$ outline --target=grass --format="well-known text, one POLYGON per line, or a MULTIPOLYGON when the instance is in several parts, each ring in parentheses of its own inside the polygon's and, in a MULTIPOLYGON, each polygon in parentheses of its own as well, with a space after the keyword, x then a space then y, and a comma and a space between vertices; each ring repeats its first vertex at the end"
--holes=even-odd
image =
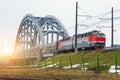
MULTIPOLYGON (((117 65, 120 65, 120 50, 111 50, 99 51, 95 50, 97 51, 85 51, 75 52, 67 54, 60 54, 53 57, 47 58, 47 59, 42 61, 39 65, 40 67, 45 66, 45 62, 47 66, 48 65, 55 63, 60 62, 60 56, 61 58, 61 65, 62 67, 66 65, 70 64, 70 60, 69 57, 71 57, 72 64, 82 64, 83 60, 82 62, 82 54, 84 58, 84 63, 90 63, 86 66, 90 68, 88 69, 91 69, 95 67, 96 67, 98 62, 97 61, 97 54, 99 57, 99 66, 106 66, 106 68, 102 71, 107 72, 111 65, 115 65, 116 56, 117 54, 117 65), (53 61, 54 58, 54 63, 53 61)), ((82 66, 83 65, 79 66, 82 67, 82 66)), ((58 65, 59 67, 59 64, 58 65)))
POLYGON ((70 70, 60 69, 55 69, 57 68, 53 69, 48 69, 34 68, 26 67, 23 67, 19 68, 11 68, 13 69, 9 68, 0 68, 0 76, 5 77, 15 77, 30 78, 43 78, 47 79, 62 80, 120 80, 120 76, 116 74, 108 74, 106 73, 96 74, 92 71, 83 71, 75 69, 76 70, 72 70, 68 69, 70 70))
MULTIPOLYGON (((120 78, 119 74, 110 74, 109 75, 108 70, 110 66, 115 64, 116 54, 117 56, 117 65, 120 65, 120 50, 106 50, 104 51, 83 51, 77 52, 66 54, 60 54, 53 57, 50 57, 45 59, 39 63, 39 67, 21 67, 14 68, 12 67, 0 67, 0 77, 14 77, 31 78, 45 78, 49 79, 64 80, 120 80, 120 78), (55 68, 50 68, 44 69, 40 67, 46 66, 51 64, 60 62, 60 57, 61 59, 61 65, 62 67, 66 65, 70 64, 70 57, 71 59, 72 64, 80 64, 80 68, 75 69, 65 69, 55 68), (96 74, 94 71, 96 68, 98 62, 97 55, 99 55, 99 66, 106 66, 102 71, 102 73, 100 73, 96 74), (91 70, 86 71, 82 71, 79 69, 81 68, 83 63, 82 62, 82 54, 84 58, 84 63, 90 63, 86 66, 91 70)), ((60 66, 59 63, 58 66, 60 66)))

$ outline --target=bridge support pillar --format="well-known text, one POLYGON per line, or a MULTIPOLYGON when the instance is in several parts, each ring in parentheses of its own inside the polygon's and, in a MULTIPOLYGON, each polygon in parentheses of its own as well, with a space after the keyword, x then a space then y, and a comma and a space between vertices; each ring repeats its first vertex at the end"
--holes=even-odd
POLYGON ((38 54, 37 52, 37 63, 38 65, 43 58, 43 55, 42 46, 39 46, 37 50, 38 54))

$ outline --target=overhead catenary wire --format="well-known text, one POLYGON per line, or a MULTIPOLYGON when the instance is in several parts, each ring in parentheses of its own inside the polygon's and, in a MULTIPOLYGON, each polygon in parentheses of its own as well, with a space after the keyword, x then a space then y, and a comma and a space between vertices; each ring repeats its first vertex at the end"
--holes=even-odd
POLYGON ((90 15, 88 13, 78 6, 78 9, 82 10, 85 14, 90 15))
MULTIPOLYGON (((84 30, 89 28, 94 27, 101 24, 103 25, 104 24, 110 23, 111 19, 111 15, 110 17, 111 11, 109 12, 104 13, 99 15, 93 16, 89 15, 89 13, 84 10, 80 7, 78 5, 78 9, 79 9, 84 13, 85 13, 85 15, 83 14, 82 13, 81 16, 79 16, 80 14, 78 14, 78 18, 79 17, 85 17, 92 16, 89 18, 81 20, 83 21, 78 21, 80 22, 76 25, 81 26, 86 28, 84 30), (88 21, 92 21, 93 19, 93 22, 89 23, 88 22, 88 21), (94 21, 94 19, 95 19, 95 20, 94 21), (97 21, 96 22, 96 20, 97 20, 97 21)), ((115 23, 117 20, 120 20, 120 16, 115 16, 114 19, 115 23)), ((114 14, 116 14, 120 12, 120 9, 116 9, 118 10, 114 10, 114 14)), ((75 27, 73 26, 68 27, 70 28, 66 28, 68 29, 72 29, 75 27)))
MULTIPOLYGON (((91 20, 97 19, 98 21, 94 23, 92 23, 86 24, 88 23, 84 24, 79 24, 79 26, 83 26, 87 28, 94 27, 94 26, 102 23, 102 24, 107 23, 112 19, 110 18, 106 19, 108 18, 104 19, 105 18, 102 19, 101 17, 105 17, 110 15, 108 14, 111 14, 111 12, 107 12, 107 13, 102 14, 92 17, 91 18, 86 20, 80 21, 80 23, 82 23, 86 21, 87 22, 91 20), (102 20, 99 19, 101 18, 102 20)), ((119 20, 120 18, 120 16, 118 16, 113 19, 115 20, 119 20)), ((114 10, 115 13, 120 12, 120 9, 116 9, 118 10, 114 10)))
MULTIPOLYGON (((102 24, 106 23, 110 23, 108 22, 112 19, 110 18, 108 19, 101 20, 95 23, 90 23, 89 25, 85 24, 78 24, 78 26, 83 26, 87 28, 89 28, 102 23, 102 24)), ((114 20, 119 20, 120 18, 120 16, 116 17, 115 16, 114 20)), ((74 26, 70 26, 72 27, 66 28, 69 29, 74 28, 74 26)))
MULTIPOLYGON (((104 13, 96 16, 92 16, 91 18, 80 21, 80 23, 82 23, 86 21, 86 22, 91 20, 96 19, 107 16, 111 14, 111 12, 106 12, 108 13, 104 13)), ((120 9, 116 9, 118 10, 114 10, 114 13, 120 12, 120 9)), ((80 17, 80 16, 79 15, 79 17, 80 17)))

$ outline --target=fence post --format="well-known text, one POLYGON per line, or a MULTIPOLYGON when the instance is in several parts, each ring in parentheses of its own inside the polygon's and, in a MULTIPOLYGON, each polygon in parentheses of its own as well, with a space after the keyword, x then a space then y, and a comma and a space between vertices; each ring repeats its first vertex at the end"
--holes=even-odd
POLYGON ((46 69, 46 58, 45 60, 45 65, 44 65, 46 69))
POLYGON ((70 65, 72 69, 72 64, 71 57, 69 55, 70 65))
POLYGON ((99 55, 97 53, 97 67, 99 67, 99 55))
POLYGON ((54 55, 53 57, 53 69, 54 67, 54 55))
POLYGON ((83 63, 82 67, 83 65, 83 71, 84 69, 84 56, 83 55, 85 54, 82 54, 82 65, 83 63))
POLYGON ((61 70, 61 57, 60 55, 60 59, 59 66, 61 70))
POLYGON ((117 73, 117 54, 115 52, 115 65, 116 75, 117 73))
POLYGON ((98 74, 100 72, 99 61, 99 54, 97 54, 97 68, 96 69, 98 70, 96 70, 98 74))

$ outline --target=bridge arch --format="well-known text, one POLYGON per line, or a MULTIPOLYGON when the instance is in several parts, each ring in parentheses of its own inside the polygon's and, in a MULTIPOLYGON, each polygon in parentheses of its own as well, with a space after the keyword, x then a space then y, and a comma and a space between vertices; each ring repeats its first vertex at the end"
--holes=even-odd
POLYGON ((49 43, 53 43, 57 41, 62 38, 67 37, 68 37, 68 34, 65 28, 61 22, 55 17, 50 15, 43 17, 36 17, 30 14, 27 14, 23 19, 20 24, 17 34, 15 44, 15 52, 16 54, 21 56, 24 57, 26 56, 24 55, 29 56, 30 54, 30 56, 34 54, 36 57, 38 52, 39 54, 38 49, 41 46, 45 51, 47 47, 46 47, 49 43))

